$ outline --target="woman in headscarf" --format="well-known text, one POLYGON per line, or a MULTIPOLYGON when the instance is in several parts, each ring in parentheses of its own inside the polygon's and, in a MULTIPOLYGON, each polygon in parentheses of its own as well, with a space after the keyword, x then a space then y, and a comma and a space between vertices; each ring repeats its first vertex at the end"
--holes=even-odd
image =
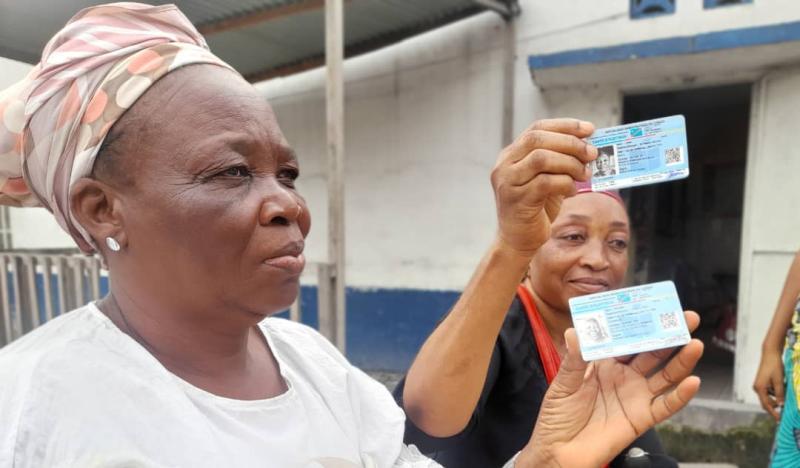
MULTIPOLYGON (((568 301, 574 297, 616 289, 622 285, 628 267, 629 217, 618 192, 593 192, 589 183, 577 182, 577 196, 564 200, 550 228, 550 235, 529 257, 531 262, 507 273, 496 270, 493 274, 513 274, 524 278, 503 307, 477 307, 461 299, 424 344, 407 375, 395 390, 395 396, 408 415, 406 442, 415 444, 445 466, 487 468, 498 467, 527 443, 549 385, 555 377, 566 353, 564 333, 572 324, 568 301)), ((655 432, 649 431, 640 435, 633 445, 648 454, 651 467, 677 467, 677 463, 666 455, 655 432)), ((632 361, 632 368, 645 377, 654 369, 654 355, 645 354, 632 361)), ((672 369, 666 368, 656 377, 657 387, 673 385, 672 369)), ((614 454, 611 467, 627 466, 625 458, 631 447, 614 454)), ((685 318, 693 331, 700 319, 690 312, 685 318)), ((555 146, 556 135, 544 135, 542 146, 555 146)), ((595 323, 596 340, 606 333, 599 323, 595 323)), ((689 346, 702 349, 701 343, 695 342, 689 346)))
MULTIPOLYGON (((422 467, 439 466, 403 444, 404 416, 384 387, 352 366, 332 345, 309 327, 268 316, 289 306, 297 296, 310 215, 294 184, 299 174, 298 163, 270 108, 249 83, 208 51, 202 38, 176 7, 121 3, 82 10, 47 44, 41 61, 22 82, 0 94, 0 184, 3 202, 24 206, 41 205, 49 209, 86 254, 99 253, 109 269, 110 293, 106 298, 60 316, 0 351, 0 466, 31 467, 67 466, 294 467, 422 467)), ((689 375, 699 356, 683 354, 682 383, 671 391, 647 389, 645 379, 629 378, 632 368, 610 360, 588 365, 580 359, 574 331, 565 337, 572 347, 529 445, 516 458, 516 466, 596 466, 610 457, 609 447, 625 446, 639 432, 679 410, 696 392, 700 381, 689 375), (592 447, 575 460, 575 444, 592 447), (611 403, 598 406, 598 397, 611 403)), ((543 212, 525 206, 564 192, 564 184, 542 185, 537 171, 501 156, 498 179, 519 186, 496 194, 501 219, 511 219, 526 233, 543 212)), ((554 177, 571 181, 578 167, 595 157, 583 143, 536 162, 554 177)), ((527 241, 506 226, 504 248, 495 250, 508 258, 527 241)), ((533 139, 516 147, 527 155, 537 146, 533 139)), ((493 301, 496 293, 485 287, 475 293, 493 301)))

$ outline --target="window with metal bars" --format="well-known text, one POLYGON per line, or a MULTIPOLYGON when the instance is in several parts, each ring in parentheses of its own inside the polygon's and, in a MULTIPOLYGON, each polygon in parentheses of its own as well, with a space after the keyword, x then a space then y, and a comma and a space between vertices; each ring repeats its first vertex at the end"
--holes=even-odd
POLYGON ((749 4, 753 3, 753 0, 704 0, 704 9, 711 9, 719 7, 729 6, 736 5, 749 4))
POLYGON ((676 0, 630 0, 630 17, 633 19, 639 19, 675 13, 676 7, 676 0))

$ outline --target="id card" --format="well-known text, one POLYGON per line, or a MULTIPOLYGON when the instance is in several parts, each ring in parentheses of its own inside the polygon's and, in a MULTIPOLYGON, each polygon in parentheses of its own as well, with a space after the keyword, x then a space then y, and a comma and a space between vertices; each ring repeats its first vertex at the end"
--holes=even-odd
POLYGON ((691 340, 675 285, 670 281, 661 282, 572 298, 569 302, 573 323, 578 335, 582 356, 587 361, 632 354, 685 345, 691 340))
POLYGON ((587 140, 599 150, 598 158, 590 164, 592 172, 592 190, 597 191, 619 189, 686 178, 689 174, 688 147, 685 120, 681 114, 647 121, 596 130, 587 140))

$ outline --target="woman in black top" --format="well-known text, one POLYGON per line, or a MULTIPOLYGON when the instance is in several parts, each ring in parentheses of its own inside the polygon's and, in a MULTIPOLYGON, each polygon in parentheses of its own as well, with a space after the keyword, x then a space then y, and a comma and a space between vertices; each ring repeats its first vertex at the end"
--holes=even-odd
MULTIPOLYGON (((408 413, 406 442, 414 444, 446 467, 467 468, 471 467, 490 468, 500 466, 528 443, 547 388, 558 370, 560 359, 565 353, 564 333, 572 324, 567 301, 572 297, 614 289, 622 285, 628 265, 629 220, 624 205, 618 194, 611 192, 594 192, 578 183, 577 196, 564 200, 559 213, 552 222, 549 239, 535 252, 526 275, 497 332, 488 325, 470 331, 464 324, 483 319, 483 312, 477 307, 454 318, 455 311, 446 317, 424 346, 405 379, 396 387, 395 396, 408 413), (481 347, 486 336, 494 339, 493 347, 485 352, 488 362, 482 364, 478 353, 466 360, 459 360, 459 356, 481 347), (466 369, 481 371, 483 379, 476 388, 475 381, 463 378, 466 369), (455 338, 470 332, 474 334, 460 350, 455 338), (436 414, 437 409, 449 405, 446 411, 436 414)), ((656 433, 648 430, 611 463, 612 467, 626 467, 624 458, 633 446, 648 452, 651 467, 677 467, 677 463, 665 455, 656 433)), ((696 314, 686 314, 690 327, 697 326, 696 314)))

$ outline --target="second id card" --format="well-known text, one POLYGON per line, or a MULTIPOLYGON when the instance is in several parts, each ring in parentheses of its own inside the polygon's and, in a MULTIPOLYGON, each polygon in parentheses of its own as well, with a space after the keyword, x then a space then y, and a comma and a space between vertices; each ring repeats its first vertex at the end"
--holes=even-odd
POLYGON ((592 190, 597 191, 619 189, 685 178, 689 176, 689 167, 687 138, 685 120, 682 115, 668 117, 596 130, 587 140, 599 150, 598 158, 590 164, 592 172, 592 190))
POLYGON ((670 281, 661 282, 583 296, 570 299, 569 304, 574 326, 578 335, 582 357, 587 361, 619 356, 629 355, 688 344, 691 338, 685 321, 684 314, 674 284, 670 281))

